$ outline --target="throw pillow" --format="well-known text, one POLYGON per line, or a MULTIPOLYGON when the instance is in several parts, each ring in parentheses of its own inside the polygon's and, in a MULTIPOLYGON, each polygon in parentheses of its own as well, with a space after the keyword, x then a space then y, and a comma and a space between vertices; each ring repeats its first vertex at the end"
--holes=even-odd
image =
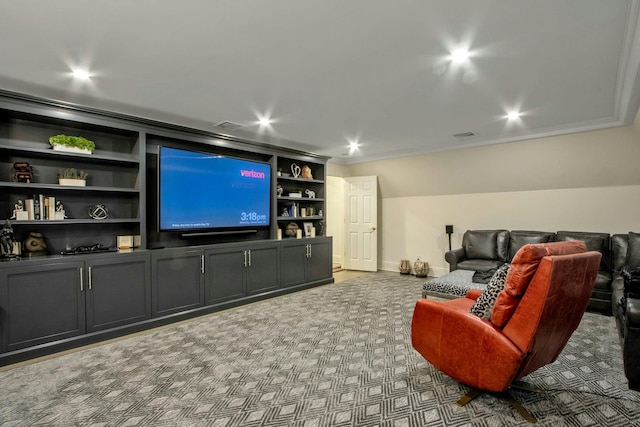
POLYGON ((471 313, 485 319, 490 320, 492 311, 496 300, 500 292, 504 289, 510 264, 504 264, 498 268, 488 283, 486 288, 473 304, 470 310, 471 313))

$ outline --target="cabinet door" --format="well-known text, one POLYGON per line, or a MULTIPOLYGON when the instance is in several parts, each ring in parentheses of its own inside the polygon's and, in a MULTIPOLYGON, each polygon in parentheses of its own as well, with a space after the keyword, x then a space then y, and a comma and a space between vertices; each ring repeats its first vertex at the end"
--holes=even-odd
POLYGON ((214 249, 206 251, 205 256, 205 300, 207 305, 214 304, 239 298, 246 295, 244 276, 245 272, 245 264, 248 261, 246 251, 242 249, 234 248, 227 249, 214 249))
POLYGON ((289 287, 304 283, 306 281, 307 255, 307 248, 305 243, 297 242, 294 244, 285 243, 282 247, 282 263, 281 267, 282 287, 289 287))
POLYGON ((310 244, 310 255, 308 259, 308 274, 307 281, 314 281, 329 278, 332 276, 332 243, 331 239, 323 239, 310 244))
POLYGON ((248 257, 249 261, 246 270, 246 282, 247 294, 250 295, 277 289, 279 285, 279 276, 278 278, 279 267, 278 246, 274 244, 269 246, 249 247, 248 257))
POLYGON ((150 318, 151 314, 151 302, 150 259, 149 254, 132 255, 127 254, 113 257, 85 261, 87 268, 87 331, 91 332, 110 328, 132 323, 150 318))
POLYGON ((10 351, 80 335, 85 333, 85 301, 82 280, 83 263, 78 261, 13 267, 0 269, 0 340, 2 351, 10 351))
POLYGON ((169 250, 153 253, 152 260, 152 281, 153 285, 152 300, 152 315, 156 317, 199 307, 204 304, 204 256, 202 250, 169 250))

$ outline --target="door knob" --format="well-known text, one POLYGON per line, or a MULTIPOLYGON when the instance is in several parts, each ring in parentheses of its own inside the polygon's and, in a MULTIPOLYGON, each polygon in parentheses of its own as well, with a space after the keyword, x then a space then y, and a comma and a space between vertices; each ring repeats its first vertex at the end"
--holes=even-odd
POLYGON ((370 229, 372 230, 370 231, 375 231, 376 229, 375 225, 374 227, 373 225, 370 229))

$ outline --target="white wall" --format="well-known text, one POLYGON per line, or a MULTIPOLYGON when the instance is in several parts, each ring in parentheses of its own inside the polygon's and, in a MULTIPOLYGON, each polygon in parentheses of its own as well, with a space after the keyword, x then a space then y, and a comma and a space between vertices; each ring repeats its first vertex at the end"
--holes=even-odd
POLYGON ((411 157, 350 165, 348 169, 333 167, 336 176, 378 176, 380 197, 379 228, 381 235, 378 249, 379 269, 397 271, 400 259, 415 260, 417 256, 430 263, 431 275, 441 275, 449 270, 444 258, 448 245, 445 224, 454 224, 452 247, 459 247, 462 235, 467 229, 524 229, 546 231, 570 230, 621 233, 640 230, 640 124, 637 116, 634 125, 630 126, 510 143, 464 149, 411 157))

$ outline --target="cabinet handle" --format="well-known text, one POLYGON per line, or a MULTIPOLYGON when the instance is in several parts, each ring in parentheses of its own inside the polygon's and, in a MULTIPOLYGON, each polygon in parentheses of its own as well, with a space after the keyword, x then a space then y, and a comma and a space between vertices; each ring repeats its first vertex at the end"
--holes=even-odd
POLYGON ((205 260, 204 255, 201 255, 200 259, 201 261, 201 274, 204 274, 205 272, 205 260))
POLYGON ((310 258, 312 257, 312 253, 311 244, 308 244, 308 257, 310 258))
POLYGON ((251 267, 251 250, 248 250, 248 266, 251 267))
POLYGON ((92 288, 92 268, 90 265, 88 268, 88 290, 91 290, 92 288))
POLYGON ((244 267, 247 267, 247 251, 245 251, 243 252, 244 256, 244 267))
POLYGON ((83 267, 80 267, 79 269, 80 287, 80 292, 83 292, 84 288, 83 279, 83 267))

